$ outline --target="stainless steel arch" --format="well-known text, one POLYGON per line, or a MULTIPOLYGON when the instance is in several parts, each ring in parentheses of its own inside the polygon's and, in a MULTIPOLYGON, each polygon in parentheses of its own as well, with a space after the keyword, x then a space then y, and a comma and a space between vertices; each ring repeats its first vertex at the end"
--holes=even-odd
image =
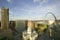
POLYGON ((45 15, 44 20, 45 23, 45 19, 49 13, 50 14, 54 17, 54 18, 57 25, 58 25, 57 19, 55 15, 51 12, 49 12, 45 15))

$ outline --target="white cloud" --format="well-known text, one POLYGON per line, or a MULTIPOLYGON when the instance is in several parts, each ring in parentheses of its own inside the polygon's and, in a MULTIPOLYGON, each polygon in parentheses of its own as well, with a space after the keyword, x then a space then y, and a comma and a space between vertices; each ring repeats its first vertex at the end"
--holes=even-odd
POLYGON ((0 7, 0 11, 1 13, 1 9, 0 7))
POLYGON ((50 0, 33 0, 34 4, 35 2, 42 3, 46 3, 50 0))
MULTIPOLYGON (((18 16, 15 16, 15 17, 11 17, 12 20, 19 20, 19 19, 23 19, 23 20, 41 20, 41 19, 44 19, 44 17, 46 13, 51 12, 54 13, 56 15, 57 19, 60 19, 59 17, 60 17, 59 13, 60 13, 60 11, 59 11, 60 9, 59 9, 60 8, 59 6, 60 6, 60 2, 59 3, 58 2, 50 5, 42 6, 42 5, 35 6, 33 7, 28 5, 25 8, 14 8, 15 10, 18 9, 18 16), (19 16, 19 14, 20 12, 24 12, 22 16, 19 16), (24 13, 26 13, 26 15, 24 15, 24 13), (58 7, 59 7, 59 8, 58 7), (57 8, 58 8, 58 9, 57 8), (59 10, 58 9, 59 9, 59 10), (26 16, 27 15, 27 16, 26 16), (59 16, 58 15, 59 15, 59 16)), ((54 17, 52 15, 49 15, 47 16, 47 20, 49 18, 49 19, 52 18, 53 19, 54 17), (51 16, 51 17, 48 17, 48 16, 51 16)), ((45 0, 43 1, 46 2, 45 0)), ((11 11, 10 13, 12 13, 11 11)))
POLYGON ((11 0, 7 0, 7 2, 11 2, 11 0))
POLYGON ((14 1, 12 0, 7 0, 8 3, 12 3, 14 1))
POLYGON ((43 0, 44 3, 48 2, 50 0, 43 0))
MULTIPOLYGON (((38 5, 37 7, 31 7, 31 6, 28 6, 29 8, 23 9, 26 10, 27 9, 27 12, 30 13, 30 15, 32 16, 32 14, 34 14, 36 18, 35 19, 40 19, 40 18, 43 19, 46 13, 51 12, 54 13, 56 15, 57 19, 60 19, 60 18, 57 17, 59 15, 60 11, 59 11, 60 9, 59 8, 60 8, 59 6, 60 6, 60 3, 57 2, 57 3, 51 5, 47 5, 43 7, 44 6, 38 5), (42 18, 41 18, 41 15, 42 15, 42 18), (30 9, 30 8, 32 8, 30 9), (35 13, 37 13, 35 14, 35 13), (36 14, 38 14, 36 15, 36 14), (59 8, 58 7, 59 7, 59 8), (57 8, 58 8, 58 9, 57 8), (58 9, 59 9, 59 10, 58 9)), ((52 18, 53 19, 54 17, 51 14, 50 17, 47 17, 47 18, 52 18), (52 16, 52 17, 51 16, 52 16)), ((34 18, 31 18, 31 19, 34 19, 34 18)), ((29 17, 28 17, 29 18, 29 17)))
MULTIPOLYGON (((51 12, 55 14, 56 16, 56 11, 58 11, 57 6, 60 6, 56 4, 52 5, 51 5, 43 7, 40 5, 36 7, 30 7, 32 6, 29 7, 28 5, 28 8, 24 9, 25 8, 21 9, 24 13, 25 10, 26 15, 29 15, 27 16, 20 17, 20 19, 26 19, 33 20, 37 20, 41 19, 39 20, 44 19, 45 14, 49 12, 51 12)), ((46 18, 52 18, 50 17, 46 16, 48 17, 46 18)), ((50 15, 50 16, 54 17, 51 15, 50 15)))
POLYGON ((33 0, 33 2, 38 2, 42 0, 40 0, 33 0))

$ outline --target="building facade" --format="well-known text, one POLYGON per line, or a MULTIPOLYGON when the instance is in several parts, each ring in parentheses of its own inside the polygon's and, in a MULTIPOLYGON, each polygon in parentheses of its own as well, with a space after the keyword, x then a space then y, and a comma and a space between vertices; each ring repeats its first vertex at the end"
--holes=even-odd
POLYGON ((1 29, 8 29, 9 27, 9 9, 7 8, 1 8, 1 29))

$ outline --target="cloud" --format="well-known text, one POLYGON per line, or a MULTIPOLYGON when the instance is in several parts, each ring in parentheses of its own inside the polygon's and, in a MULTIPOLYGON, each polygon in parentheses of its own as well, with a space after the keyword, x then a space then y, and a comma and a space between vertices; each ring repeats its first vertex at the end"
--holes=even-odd
POLYGON ((14 20, 14 16, 15 17, 13 12, 10 8, 9 13, 9 20, 14 20))
POLYGON ((11 0, 7 0, 7 2, 11 2, 11 0))
POLYGON ((0 9, 0 17, 1 15, 1 7, 0 9))
MULTIPOLYGON (((33 6, 33 7, 28 5, 26 7, 23 8, 13 8, 14 11, 11 10, 10 12, 12 14, 11 20, 20 20, 20 19, 23 19, 23 20, 41 20, 44 19, 44 17, 46 13, 51 12, 54 13, 56 15, 57 19, 60 19, 59 17, 60 17, 60 15, 59 15, 60 11, 59 11, 60 9, 59 8, 60 8, 60 2, 57 1, 57 3, 49 4, 45 6, 42 6, 42 5, 33 6), (13 14, 12 14, 13 11, 13 14), (59 7, 59 8, 58 7, 59 7), (59 10, 58 10, 59 9, 59 10), (17 13, 18 13, 18 14, 17 13), (15 15, 15 16, 14 16, 15 15)), ((54 17, 52 15, 47 15, 47 19, 51 19, 51 18, 53 19, 54 17), (49 16, 49 17, 48 17, 49 16)), ((49 2, 45 0, 43 2, 45 3, 45 2, 49 2)), ((40 1, 41 3, 42 1, 40 1)), ((39 2, 39 1, 38 2, 39 2)))
MULTIPOLYGON (((23 7, 22 9, 16 8, 20 10, 20 12, 24 12, 25 13, 21 14, 23 16, 18 16, 18 17, 14 19, 22 19, 33 20, 40 20, 44 19, 45 14, 49 12, 51 12, 55 14, 56 16, 56 10, 58 12, 58 11, 57 7, 60 5, 55 4, 53 5, 46 6, 44 7, 40 5, 36 7, 27 6, 25 9, 23 7), (25 15, 24 16, 24 14, 25 14, 25 15), (27 16, 26 17, 26 15, 27 15, 27 16), (43 16, 42 17, 42 15, 43 15, 43 16), (21 18, 19 18, 19 17, 20 17, 21 18)), ((49 15, 50 17, 47 16, 47 19, 50 18, 48 19, 52 18, 53 20, 53 16, 51 15, 49 15), (52 17, 51 18, 51 16, 52 16, 52 17)), ((60 13, 58 13, 58 14, 59 14, 60 13)), ((57 18, 58 18, 58 17, 57 16, 57 18)))
POLYGON ((14 1, 12 0, 7 0, 8 3, 12 3, 14 1))
POLYGON ((0 7, 0 11, 1 13, 1 9, 0 7))
POLYGON ((40 0, 33 0, 33 2, 38 2, 42 0, 40 0))
MULTIPOLYGON (((60 19, 60 18, 57 17, 59 15, 60 11, 59 11, 60 9, 59 8, 60 8, 59 6, 60 6, 60 3, 57 2, 57 3, 55 3, 51 5, 41 6, 41 5, 38 5, 37 7, 31 7, 31 6, 28 6, 29 8, 27 8, 23 10, 27 10, 28 14, 30 14, 30 15, 28 15, 29 16, 31 15, 32 17, 31 19, 34 19, 33 16, 37 17, 35 19, 40 19, 40 18, 43 19, 46 13, 51 12, 54 13, 56 15, 57 19, 60 19), (32 15, 34 15, 32 16, 32 15), (59 7, 59 8, 58 7, 59 7), (58 9, 59 9, 59 10, 58 9), (42 16, 43 15, 43 16, 42 16), (42 18, 41 18, 42 17, 42 18)), ((49 18, 49 19, 52 18, 53 19, 54 17, 51 14, 50 17, 46 17, 49 18), (51 16, 52 16, 52 17, 51 16)), ((29 18, 29 17, 28 17, 29 18)))
POLYGON ((40 3, 46 3, 50 0, 33 0, 34 3, 37 3, 35 2, 40 3))

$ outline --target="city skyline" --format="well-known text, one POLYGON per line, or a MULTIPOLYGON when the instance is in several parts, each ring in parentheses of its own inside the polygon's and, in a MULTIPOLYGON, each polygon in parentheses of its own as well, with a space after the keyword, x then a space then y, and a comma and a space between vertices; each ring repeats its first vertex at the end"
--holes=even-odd
MULTIPOLYGON (((60 0, 0 0, 0 12, 1 10, 1 8, 4 7, 9 8, 9 19, 12 20, 21 20, 19 19, 28 20, 44 20, 44 18, 46 14, 46 13, 50 12, 54 13, 57 19, 60 20, 60 0)), ((47 18, 48 19, 53 18, 53 16, 52 15, 48 15, 47 18)), ((1 13, 0 14, 1 16, 1 13)))

